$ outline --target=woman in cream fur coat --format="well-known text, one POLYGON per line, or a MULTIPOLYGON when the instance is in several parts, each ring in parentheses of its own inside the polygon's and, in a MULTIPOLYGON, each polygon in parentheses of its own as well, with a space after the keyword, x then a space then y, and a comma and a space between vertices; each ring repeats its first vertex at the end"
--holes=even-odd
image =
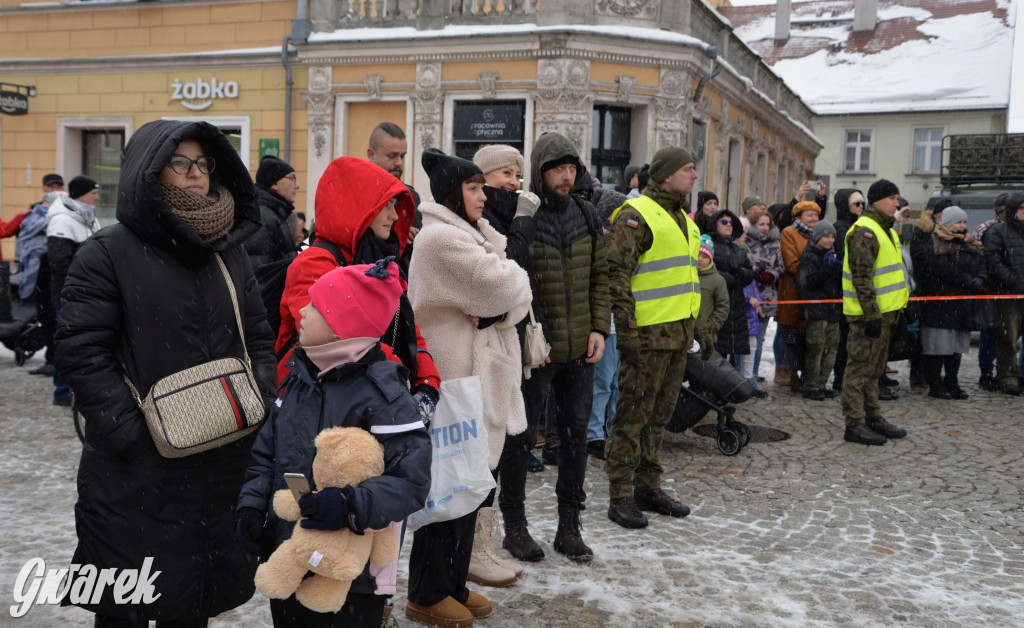
MULTIPOLYGON (((519 385, 521 377, 521 350, 515 326, 527 313, 532 298, 527 273, 505 255, 506 239, 481 218, 485 201, 483 173, 474 163, 428 148, 421 159, 437 203, 422 202, 423 226, 416 239, 409 274, 409 296, 422 334, 443 381, 478 374, 483 388, 484 420, 488 436, 490 469, 497 466, 506 433, 515 434, 526 429, 525 411, 519 385)), ((473 618, 491 614, 491 604, 482 596, 466 589, 476 518, 476 511, 454 520, 427 525, 416 531, 410 558, 409 592, 405 615, 426 625, 470 625, 473 618)))

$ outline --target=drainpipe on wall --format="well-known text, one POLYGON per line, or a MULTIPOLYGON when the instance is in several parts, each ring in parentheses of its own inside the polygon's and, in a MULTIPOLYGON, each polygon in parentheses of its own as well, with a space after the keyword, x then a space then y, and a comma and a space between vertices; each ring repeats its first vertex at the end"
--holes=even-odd
POLYGON ((721 72, 721 66, 714 62, 717 60, 717 48, 714 46, 708 46, 707 53, 713 64, 713 70, 708 74, 702 77, 699 82, 693 97, 693 102, 699 104, 702 93, 706 85, 721 72))
POLYGON ((292 33, 283 37, 281 55, 282 61, 286 74, 285 114, 284 119, 284 144, 283 153, 280 158, 291 164, 290 149, 292 101, 292 92, 293 84, 292 69, 288 59, 288 49, 290 41, 303 44, 307 42, 313 26, 307 16, 308 0, 298 0, 297 13, 296 19, 292 21, 292 33))

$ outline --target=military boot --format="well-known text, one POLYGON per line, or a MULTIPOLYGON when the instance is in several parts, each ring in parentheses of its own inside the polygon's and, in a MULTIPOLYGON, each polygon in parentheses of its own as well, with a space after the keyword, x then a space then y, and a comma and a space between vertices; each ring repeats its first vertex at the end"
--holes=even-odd
POLYGON ((554 549, 571 560, 579 562, 589 562, 593 557, 593 551, 582 541, 581 532, 580 511, 576 508, 565 506, 558 506, 559 522, 553 545, 554 549))
POLYGON ((899 439, 907 436, 907 431, 890 423, 881 417, 865 419, 868 427, 875 432, 889 439, 899 439))
POLYGON ((632 496, 624 498, 611 499, 609 504, 608 515, 609 519, 623 527, 631 529, 642 528, 648 526, 648 520, 638 508, 632 496))
POLYGON ((685 517, 690 513, 690 509, 687 505, 676 500, 669 496, 663 489, 660 488, 648 491, 636 489, 634 499, 637 508, 641 511, 649 511, 664 515, 678 518, 685 517))

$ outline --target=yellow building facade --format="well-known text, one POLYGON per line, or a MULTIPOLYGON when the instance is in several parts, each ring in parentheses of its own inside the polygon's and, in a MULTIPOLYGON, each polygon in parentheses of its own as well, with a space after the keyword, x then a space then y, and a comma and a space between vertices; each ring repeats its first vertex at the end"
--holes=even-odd
MULTIPOLYGON (((57 171, 67 180, 82 172, 102 182, 101 218, 112 222, 121 149, 138 126, 159 118, 207 119, 227 131, 253 174, 262 152, 277 151, 295 167, 303 187, 295 206, 311 215, 316 182, 331 160, 344 154, 365 157, 369 134, 379 121, 392 121, 405 129, 410 144, 405 180, 424 193, 430 188, 418 156, 429 146, 469 156, 481 144, 499 142, 512 144, 526 153, 543 131, 561 132, 577 144, 584 161, 606 186, 620 182, 623 164, 648 162, 658 147, 684 145, 695 155, 701 177, 696 188, 713 190, 734 210, 745 195, 760 194, 768 201, 789 199, 797 182, 810 173, 820 145, 813 133, 811 112, 731 31, 705 3, 662 0, 552 0, 528 5, 520 0, 462 0, 460 8, 423 0, 268 0, 260 1, 208 0, 122 1, 32 5, 12 0, 0 0, 0 91, 14 91, 27 99, 27 113, 0 116, 0 198, 5 221, 39 200, 42 175, 57 171), (281 43, 292 33, 285 57, 293 78, 290 100, 281 43)), ((2 245, 10 260, 11 240, 2 245)))

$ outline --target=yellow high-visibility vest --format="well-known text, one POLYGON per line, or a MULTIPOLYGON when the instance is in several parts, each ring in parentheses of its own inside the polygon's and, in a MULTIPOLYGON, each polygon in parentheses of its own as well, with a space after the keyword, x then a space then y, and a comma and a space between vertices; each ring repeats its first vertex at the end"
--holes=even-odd
MULTIPOLYGON (((684 215, 689 237, 685 237, 677 222, 656 202, 645 195, 625 201, 640 213, 653 235, 651 248, 641 255, 630 281, 631 290, 636 303, 635 314, 638 326, 647 326, 697 317, 700 309, 701 295, 697 264, 700 246, 700 233, 695 223, 684 215)), ((611 215, 613 223, 617 218, 620 208, 611 215)))
POLYGON ((849 261, 849 237, 855 227, 869 228, 879 242, 880 248, 873 267, 872 280, 877 304, 881 313, 901 310, 908 304, 909 294, 904 269, 899 237, 896 231, 890 228, 888 235, 875 220, 869 217, 861 216, 848 231, 845 239, 846 243, 842 275, 843 311, 845 315, 864 316, 853 281, 849 261))

